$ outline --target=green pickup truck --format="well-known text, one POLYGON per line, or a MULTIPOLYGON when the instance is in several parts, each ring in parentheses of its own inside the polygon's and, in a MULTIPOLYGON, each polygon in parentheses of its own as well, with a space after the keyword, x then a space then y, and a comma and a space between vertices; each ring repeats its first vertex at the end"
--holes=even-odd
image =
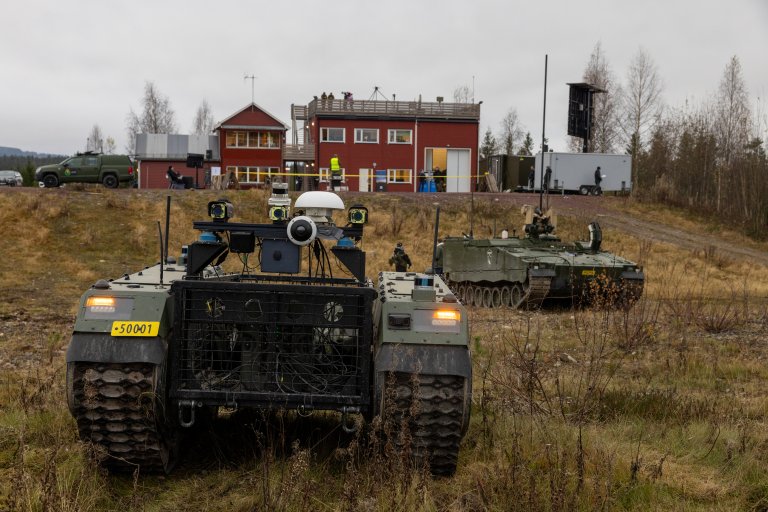
POLYGON ((134 165, 129 156, 123 155, 109 155, 90 152, 76 154, 58 164, 47 165, 36 168, 35 179, 47 188, 57 187, 64 183, 100 183, 109 188, 117 188, 121 182, 131 182, 134 178, 134 165))

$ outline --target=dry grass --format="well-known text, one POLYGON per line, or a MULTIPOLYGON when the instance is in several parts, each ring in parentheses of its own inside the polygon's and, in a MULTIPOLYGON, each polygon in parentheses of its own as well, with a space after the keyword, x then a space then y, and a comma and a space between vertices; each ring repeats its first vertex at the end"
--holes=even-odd
MULTIPOLYGON (((475 391, 472 421, 455 478, 431 479, 419 468, 408 467, 373 435, 343 436, 335 418, 319 416, 299 421, 290 413, 266 421, 223 418, 192 437, 180 466, 171 476, 108 476, 93 465, 66 409, 64 389, 64 354, 77 298, 96 278, 117 276, 158 260, 157 220, 164 224, 165 192, 110 191, 95 187, 78 190, 22 190, 0 194, 0 221, 7 240, 0 287, 0 510, 452 510, 768 510, 768 409, 764 395, 767 371, 768 268, 725 258, 704 247, 697 251, 605 230, 603 247, 643 263, 648 278, 645 298, 629 310, 471 311, 475 391)), ((370 275, 385 267, 395 241, 403 240, 418 270, 430 265, 434 206, 409 197, 352 195, 372 212, 364 243, 370 275)), ((190 222, 203 218, 206 202, 219 197, 207 192, 174 193, 170 248, 173 255, 196 236, 190 222)), ((500 200, 493 205, 477 196, 475 236, 515 225, 520 208, 500 200)), ((227 193, 236 207, 236 220, 260 222, 266 209, 266 193, 255 191, 227 193)), ((469 231, 468 205, 441 199, 441 235, 469 231)), ((582 222, 560 215, 560 232, 564 238, 585 238, 582 222)), ((708 228, 674 214, 657 215, 696 231, 708 228)), ((636 206, 617 202, 616 208, 634 213, 636 206)))

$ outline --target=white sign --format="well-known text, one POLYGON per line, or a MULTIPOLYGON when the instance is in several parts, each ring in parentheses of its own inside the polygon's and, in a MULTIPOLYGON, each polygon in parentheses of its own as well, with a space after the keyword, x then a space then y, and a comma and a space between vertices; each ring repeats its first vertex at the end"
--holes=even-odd
POLYGON ((211 169, 211 176, 220 176, 221 174, 221 167, 217 166, 212 166, 211 169))

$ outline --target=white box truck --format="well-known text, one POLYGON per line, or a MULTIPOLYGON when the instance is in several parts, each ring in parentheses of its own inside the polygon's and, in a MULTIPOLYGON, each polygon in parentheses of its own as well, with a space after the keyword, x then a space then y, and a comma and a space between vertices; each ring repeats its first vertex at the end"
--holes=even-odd
MULTIPOLYGON (((549 152, 544 154, 544 170, 549 165, 552 170, 550 181, 550 193, 577 193, 585 195, 598 195, 604 192, 628 192, 631 188, 631 156, 627 155, 596 153, 565 153, 549 152), (599 166, 602 179, 598 189, 595 182, 595 171, 599 166)), ((541 160, 543 154, 539 153, 536 155, 535 172, 535 189, 540 190, 542 181, 541 160)))

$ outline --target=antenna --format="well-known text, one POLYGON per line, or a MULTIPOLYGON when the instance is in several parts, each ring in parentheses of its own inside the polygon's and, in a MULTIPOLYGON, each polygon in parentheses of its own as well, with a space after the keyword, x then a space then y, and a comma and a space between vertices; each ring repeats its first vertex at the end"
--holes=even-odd
MULTIPOLYGON (((540 171, 541 175, 540 188, 540 203, 539 208, 543 210, 543 202, 544 178, 544 167, 545 145, 545 134, 546 112, 546 97, 547 77, 548 59, 548 55, 545 53, 545 63, 544 86, 544 95, 543 116, 542 131, 541 160, 540 171)), ((549 201, 549 187, 547 184, 547 197, 549 201)))
POLYGON ((246 72, 244 75, 244 81, 247 80, 251 80, 252 84, 252 103, 255 103, 254 87, 255 79, 258 78, 254 75, 248 75, 246 72))
MULTIPOLYGON (((375 100, 380 96, 384 101, 388 100, 387 96, 383 94, 380 90, 378 86, 374 86, 374 90, 369 98, 369 100, 375 100)), ((394 94, 393 97, 394 99, 394 94)))
POLYGON ((162 264, 166 264, 168 261, 168 255, 169 233, 170 217, 171 197, 169 194, 167 197, 166 209, 165 228, 165 234, 164 255, 161 255, 162 264))
POLYGON ((160 250, 160 284, 163 285, 163 271, 165 264, 164 256, 163 251, 163 235, 161 227, 160 221, 156 221, 159 234, 160 250))
POLYGON ((432 263, 431 265, 433 275, 436 273, 435 268, 437 260, 437 254, 438 236, 440 217, 440 207, 439 202, 436 207, 436 212, 433 245, 432 263))

